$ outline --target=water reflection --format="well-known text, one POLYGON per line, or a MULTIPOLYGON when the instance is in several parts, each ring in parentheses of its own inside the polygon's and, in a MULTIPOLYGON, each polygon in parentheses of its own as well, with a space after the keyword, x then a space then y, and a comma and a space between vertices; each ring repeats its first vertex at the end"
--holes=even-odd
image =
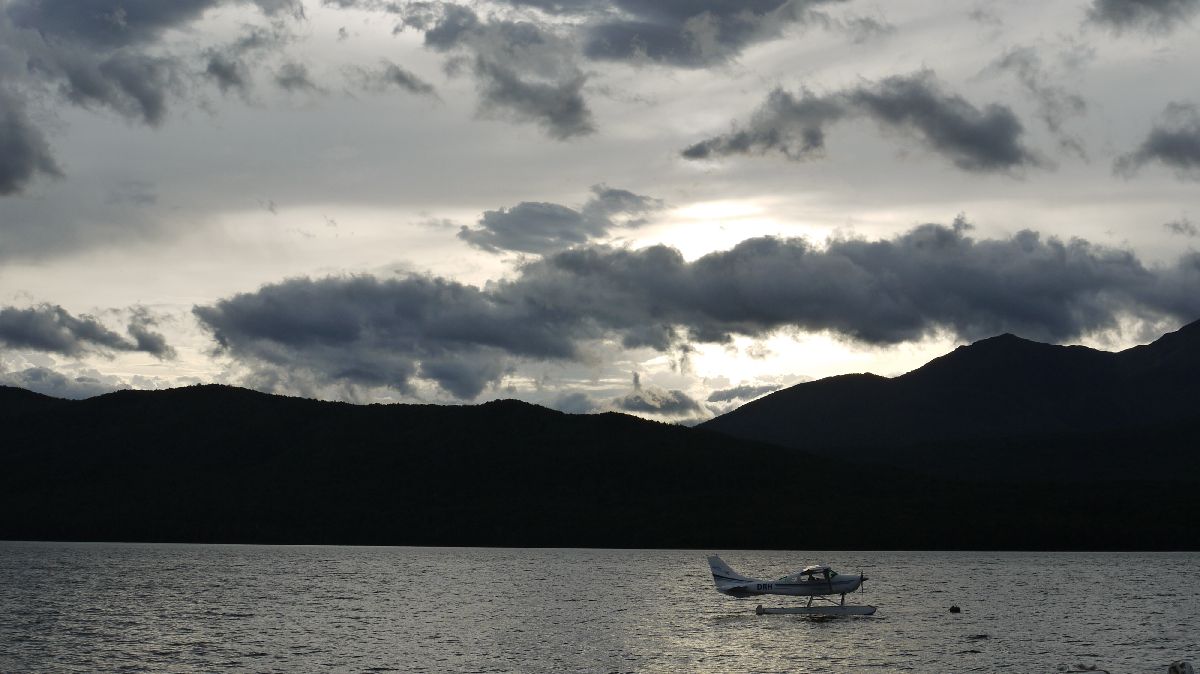
MULTIPOLYGON (((1196 554, 1103 554, 539 550, 0 543, 0 670, 307 671, 322 669, 422 672, 471 671, 794 671, 831 672, 862 668, 886 671, 1065 671, 1083 663, 1116 672, 1163 671, 1173 659, 1198 659, 1200 592, 1196 554), (773 578, 812 562, 826 562, 845 572, 869 575, 865 596, 853 601, 881 607, 874 617, 817 621, 799 616, 755 616, 753 607, 763 599, 736 600, 714 592, 703 555, 720 552, 731 565, 750 575, 773 578), (1153 570, 1152 579, 1136 580, 1139 569, 1153 570), (961 605, 962 614, 949 614, 950 604, 961 605)), ((772 606, 795 601, 777 596, 772 606)))

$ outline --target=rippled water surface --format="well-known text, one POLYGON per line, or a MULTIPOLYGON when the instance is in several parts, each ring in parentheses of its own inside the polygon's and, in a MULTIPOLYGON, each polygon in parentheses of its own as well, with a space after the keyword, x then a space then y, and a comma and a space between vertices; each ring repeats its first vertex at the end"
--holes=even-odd
MULTIPOLYGON (((844 573, 864 570, 870 579, 863 601, 880 607, 875 617, 817 621, 795 616, 755 616, 756 600, 735 600, 714 592, 702 551, 663 551, 308 547, 0 542, 0 671, 310 671, 315 670, 433 672, 691 671, 818 672, 858 669, 931 672, 1057 672, 1095 666, 1113 672, 1165 672, 1171 660, 1200 658, 1200 554, 836 552, 722 552, 727 562, 745 574, 774 578, 810 562, 828 562, 844 573), (963 607, 960 615, 947 612, 951 603, 963 607)), ((767 597, 765 605, 795 605, 795 600, 767 597)))

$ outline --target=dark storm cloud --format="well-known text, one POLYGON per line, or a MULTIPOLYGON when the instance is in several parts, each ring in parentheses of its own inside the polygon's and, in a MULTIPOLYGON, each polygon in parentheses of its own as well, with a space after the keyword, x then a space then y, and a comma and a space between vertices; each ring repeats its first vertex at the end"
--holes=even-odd
MULTIPOLYGON (((790 26, 814 24, 844 30, 858 42, 891 31, 893 27, 881 18, 853 17, 838 21, 817 9, 823 6, 839 4, 841 0, 506 0, 506 4, 519 8, 531 8, 552 16, 570 16, 571 37, 580 44, 585 58, 602 61, 648 62, 686 68, 700 68, 727 62, 737 57, 748 47, 756 43, 777 38, 790 26)), ((478 24, 476 15, 462 5, 443 5, 449 20, 437 27, 437 35, 430 42, 445 44, 478 24)))
POLYGON ((707 402, 730 402, 738 400, 750 400, 775 391, 782 387, 776 384, 768 384, 766 385, 742 385, 731 388, 718 390, 711 392, 707 398, 707 402))
POLYGON ((823 249, 800 239, 757 238, 689 262, 675 249, 660 245, 637 250, 599 246, 574 248, 521 265, 516 276, 479 289, 447 280, 416 276, 388 281, 367 277, 290 280, 193 310, 226 353, 252 367, 305 371, 328 382, 409 389, 414 378, 430 379, 461 398, 469 398, 497 380, 518 360, 583 360, 588 342, 617 339, 622 345, 668 351, 694 342, 727 343, 736 335, 763 336, 781 329, 833 332, 867 344, 894 344, 945 332, 971 340, 1010 331, 1029 338, 1059 342, 1117 327, 1122 317, 1195 319, 1200 313, 1200 254, 1185 255, 1173 267, 1147 268, 1132 253, 1075 240, 1063 241, 1024 231, 1009 238, 976 240, 967 235, 970 226, 960 221, 952 227, 926 224, 889 240, 832 239, 823 249))
POLYGON ((371 91, 380 92, 394 87, 413 94, 437 97, 434 86, 410 71, 390 61, 383 60, 377 69, 356 68, 352 72, 362 88, 371 91))
MULTIPOLYGON (((167 30, 183 26, 199 18, 205 11, 223 4, 248 4, 223 0, 86 0, 11 0, 5 9, 5 13, 15 26, 36 31, 47 39, 83 43, 104 48, 115 48, 156 41, 167 30)), ((253 4, 269 17, 286 12, 296 18, 303 18, 303 4, 297 0, 253 0, 253 4)))
POLYGON ((850 111, 838 95, 823 98, 803 88, 797 97, 781 89, 776 89, 769 93, 765 102, 752 116, 750 122, 726 134, 717 136, 688 147, 682 154, 687 159, 699 159, 736 154, 764 154, 768 152, 778 152, 793 160, 809 159, 821 155, 825 148, 825 127, 850 115, 850 111))
POLYGON ((563 140, 592 133, 594 129, 591 112, 583 95, 586 74, 575 64, 574 50, 567 40, 546 26, 529 21, 481 20, 470 7, 441 3, 412 3, 402 9, 402 26, 423 31, 425 46, 452 55, 449 63, 452 73, 465 68, 474 76, 479 94, 480 115, 538 124, 552 138, 563 140))
POLYGON ((584 243, 592 239, 605 236, 610 229, 619 225, 638 226, 645 222, 643 216, 662 207, 661 201, 625 190, 611 188, 605 185, 592 186, 593 197, 578 210, 557 204, 540 202, 522 202, 510 208, 484 212, 475 228, 461 227, 458 236, 472 245, 490 252, 513 251, 541 254, 584 243))
POLYGON ((90 0, 82 4, 76 0, 12 0, 4 11, 15 25, 22 28, 34 30, 50 39, 58 39, 111 48, 152 41, 158 38, 165 30, 185 24, 198 18, 206 10, 218 4, 220 0, 173 0, 167 3, 160 0, 90 0))
POLYGON ((36 81, 43 81, 56 87, 65 100, 86 109, 107 108, 129 119, 157 126, 164 118, 169 96, 180 91, 186 76, 180 72, 184 67, 179 60, 169 56, 153 55, 134 49, 122 49, 112 52, 98 51, 72 44, 64 45, 34 44, 26 55, 27 73, 36 81))
POLYGON ((1190 103, 1173 102, 1166 107, 1159 124, 1155 125, 1147 137, 1136 150, 1117 159, 1114 164, 1114 172, 1127 177, 1131 176, 1148 163, 1157 162, 1173 169, 1181 179, 1200 180, 1200 108, 1190 103))
POLYGON ((174 357, 174 353, 161 334, 151 331, 155 320, 144 310, 136 309, 128 326, 129 336, 123 336, 109 329, 91 316, 83 315, 75 317, 58 305, 44 304, 28 308, 0 307, 0 345, 14 349, 23 349, 77 356, 92 352, 106 353, 113 351, 143 351, 161 359, 174 357))
POLYGON ((1128 30, 1140 30, 1155 33, 1167 33, 1186 23, 1200 11, 1200 0, 1093 0, 1086 15, 1090 21, 1109 28, 1119 33, 1128 30))
MULTIPOLYGON (((164 119, 169 98, 183 93, 196 70, 189 59, 167 53, 163 38, 169 31, 185 29, 208 10, 224 5, 254 4, 281 30, 288 17, 298 20, 303 18, 303 6, 295 0, 258 0, 252 3, 227 0, 91 0, 82 4, 73 0, 14 0, 0 13, 0 36, 22 54, 28 76, 56 87, 68 101, 84 108, 108 108, 128 118, 155 125, 164 119)), ((246 91, 249 69, 241 56, 255 45, 253 36, 224 47, 203 50, 201 72, 223 90, 246 91)))
POLYGON ((547 81, 532 81, 514 69, 478 56, 473 66, 481 98, 480 110, 485 114, 506 117, 521 122, 532 122, 541 126, 551 138, 563 140, 592 133, 595 129, 590 111, 581 93, 586 77, 581 73, 570 79, 547 81))
POLYGON ((895 76, 886 78, 873 87, 861 87, 849 93, 848 98, 853 108, 864 112, 883 125, 912 132, 931 149, 949 159, 960 168, 972 171, 1008 170, 1038 163, 1031 153, 1020 144, 1023 127, 1011 109, 999 104, 989 104, 979 109, 958 95, 943 92, 931 73, 925 72, 910 76, 895 76))
POLYGON ((70 101, 84 108, 107 107, 131 119, 139 119, 149 125, 158 125, 165 117, 167 95, 173 87, 178 85, 177 62, 171 58, 154 57, 143 54, 122 52, 96 63, 91 62, 85 54, 59 61, 56 65, 66 80, 60 89, 70 101))
POLYGON ((157 323, 157 319, 146 310, 142 308, 134 308, 127 329, 134 342, 134 350, 148 353, 162 359, 173 359, 176 355, 174 348, 169 345, 162 334, 153 330, 157 323))
POLYGON ((890 77, 877 82, 822 96, 803 89, 798 97, 777 88, 744 126, 686 148, 682 153, 685 158, 698 159, 736 154, 762 154, 777 152, 795 161, 819 156, 825 149, 825 127, 851 117, 866 116, 886 128, 904 132, 964 170, 980 172, 1008 172, 1041 164, 1040 160, 1022 144, 1023 126, 1009 107, 995 103, 979 108, 957 95, 943 91, 931 72, 924 71, 911 75, 890 77))
POLYGON ((41 131, 28 120, 23 101, 15 95, 0 88, 0 195, 18 194, 35 175, 61 176, 60 171, 52 156, 48 145, 41 131))
POLYGON ((1039 340, 1060 341, 1116 326, 1120 314, 1190 318, 1200 315, 1200 297, 1188 286, 1200 280, 1200 256, 1184 257, 1173 269, 1149 270, 1131 253, 1073 240, 1065 242, 1026 231, 1007 239, 975 240, 966 235, 968 227, 960 222, 954 227, 927 224, 890 240, 833 239, 823 250, 798 239, 755 238, 741 243, 730 250, 709 254, 689 263, 675 250, 658 245, 637 251, 604 248, 574 249, 523 266, 521 276, 494 291, 532 304, 552 297, 559 311, 573 310, 583 321, 602 326, 631 346, 649 346, 663 351, 685 339, 706 342, 727 342, 736 334, 759 336, 781 328, 834 332, 865 343, 891 344, 920 338, 945 330, 969 340, 1009 331, 1039 340))
POLYGON ((449 280, 414 276, 383 281, 368 277, 290 280, 194 309, 195 316, 213 335, 222 350, 251 364, 309 371, 318 380, 390 387, 407 392, 414 377, 429 379, 462 398, 471 398, 502 373, 510 356, 544 359, 572 359, 577 356, 575 343, 552 323, 530 320, 530 309, 470 286, 449 280))
POLYGON ((602 224, 583 217, 579 211, 558 204, 539 202, 522 202, 510 208, 484 212, 476 228, 461 227, 458 237, 479 248, 490 252, 513 251, 542 253, 572 246, 603 235, 605 230, 602 224))

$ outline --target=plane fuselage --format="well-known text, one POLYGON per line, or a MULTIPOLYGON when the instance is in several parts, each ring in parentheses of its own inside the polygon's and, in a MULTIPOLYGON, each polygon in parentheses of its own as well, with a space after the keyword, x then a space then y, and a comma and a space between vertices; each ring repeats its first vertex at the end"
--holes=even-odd
POLYGON ((838 574, 827 580, 823 578, 796 581, 788 580, 771 581, 754 579, 745 580, 730 579, 723 582, 718 578, 717 590, 733 597, 745 597, 761 595, 815 596, 850 593, 859 588, 861 576, 857 575, 838 574))

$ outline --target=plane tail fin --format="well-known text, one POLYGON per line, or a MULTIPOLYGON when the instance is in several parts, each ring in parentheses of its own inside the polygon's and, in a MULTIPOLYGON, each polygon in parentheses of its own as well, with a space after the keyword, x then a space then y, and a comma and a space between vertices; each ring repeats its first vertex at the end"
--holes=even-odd
POLYGON ((710 555, 707 559, 715 582, 720 587, 729 583, 729 581, 739 582, 751 581, 752 579, 736 572, 717 555, 710 555))

